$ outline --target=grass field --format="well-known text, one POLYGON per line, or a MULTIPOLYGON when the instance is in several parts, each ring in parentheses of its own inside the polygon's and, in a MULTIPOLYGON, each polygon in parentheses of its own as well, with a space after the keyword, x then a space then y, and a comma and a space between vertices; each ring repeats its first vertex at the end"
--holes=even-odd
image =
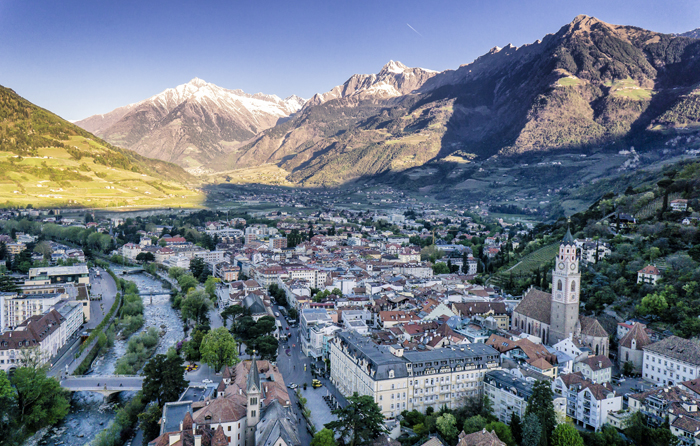
POLYGON ((280 186, 293 186, 294 184, 285 179, 290 173, 274 164, 265 164, 259 166, 214 173, 206 177, 208 183, 222 183, 229 182, 233 184, 266 184, 280 186))
MULTIPOLYGON (((199 207, 204 199, 200 192, 144 174, 110 167, 93 162, 94 158, 85 155, 77 161, 64 149, 51 147, 38 149, 38 157, 19 157, 9 152, 0 152, 0 164, 4 167, 0 174, 0 203, 6 206, 25 206, 29 204, 35 207, 68 206, 79 205, 94 208, 123 207, 199 207)), ((70 144, 84 150, 99 153, 100 149, 99 145, 80 137, 72 137, 70 144)))
POLYGON ((526 273, 534 271, 539 267, 542 267, 552 260, 558 252, 560 243, 557 242, 547 245, 523 257, 519 263, 506 272, 512 272, 513 274, 526 273))
POLYGON ((572 77, 563 77, 565 78, 560 78, 557 82, 558 85, 563 86, 576 86, 581 84, 582 82, 580 79, 572 77))
POLYGON ((651 89, 641 88, 636 81, 630 78, 622 80, 617 80, 613 82, 609 81, 605 83, 606 86, 611 87, 611 93, 614 95, 640 101, 650 100, 652 95, 651 89))

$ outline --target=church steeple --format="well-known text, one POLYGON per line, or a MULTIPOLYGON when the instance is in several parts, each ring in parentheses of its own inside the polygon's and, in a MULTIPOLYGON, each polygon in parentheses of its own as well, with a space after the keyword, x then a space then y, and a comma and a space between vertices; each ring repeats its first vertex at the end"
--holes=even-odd
POLYGON ((560 243, 560 249, 555 261, 555 267, 552 273, 552 293, 549 341, 552 345, 566 338, 575 331, 577 321, 578 323, 580 286, 579 256, 575 241, 569 228, 566 234, 560 243))
POLYGON ((253 353, 250 370, 247 377, 246 387, 247 403, 247 416, 246 439, 246 445, 251 445, 255 444, 255 435, 256 427, 259 422, 261 416, 260 411, 262 404, 261 398, 262 390, 261 382, 257 363, 254 351, 253 353))

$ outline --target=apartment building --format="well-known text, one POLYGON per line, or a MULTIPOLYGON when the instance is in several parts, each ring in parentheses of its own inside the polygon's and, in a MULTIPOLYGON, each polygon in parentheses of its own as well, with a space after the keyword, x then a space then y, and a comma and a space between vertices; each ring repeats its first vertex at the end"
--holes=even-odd
POLYGON ((311 341, 311 333, 314 327, 319 327, 327 325, 332 325, 332 320, 325 309, 317 309, 305 308, 300 311, 300 325, 299 335, 302 352, 306 355, 319 360, 322 356, 322 337, 315 335, 313 344, 311 341))
POLYGON ((429 406, 437 410, 445 404, 448 408, 460 407, 465 397, 481 395, 483 378, 486 373, 499 367, 499 355, 496 350, 483 344, 469 344, 462 346, 420 351, 406 351, 398 346, 378 346, 368 339, 354 332, 338 332, 330 344, 331 380, 342 394, 351 395, 355 393, 372 396, 386 418, 392 419, 403 410, 416 410, 425 412, 429 406))
POLYGON ((60 325, 66 321, 56 310, 51 310, 45 314, 33 316, 13 330, 4 332, 0 337, 0 370, 9 371, 24 364, 25 356, 29 350, 35 350, 41 363, 49 361, 65 343, 66 338, 65 331, 62 331, 60 325))
POLYGON ((523 420, 527 407, 527 403, 533 392, 533 383, 525 379, 517 377, 503 370, 494 370, 485 374, 484 379, 484 394, 488 396, 493 405, 493 414, 502 422, 508 424, 513 414, 517 414, 523 420))
POLYGON ((32 316, 41 315, 48 311, 62 299, 68 296, 64 293, 30 294, 20 294, 12 292, 0 292, 0 332, 19 326, 26 320, 32 316))
POLYGON ((680 382, 698 378, 700 374, 700 343, 696 340, 685 339, 675 336, 671 336, 658 342, 643 347, 644 352, 642 373, 645 380, 662 385, 674 385, 680 382))
POLYGON ((596 384, 586 379, 579 373, 559 375, 552 383, 552 389, 555 394, 566 397, 566 415, 580 425, 597 431, 608 422, 608 414, 622 410, 622 396, 616 395, 609 385, 596 384))
POLYGON ((194 253, 194 257, 201 258, 204 262, 208 264, 213 265, 220 263, 226 260, 227 255, 226 251, 209 251, 205 250, 203 251, 198 251, 194 253))

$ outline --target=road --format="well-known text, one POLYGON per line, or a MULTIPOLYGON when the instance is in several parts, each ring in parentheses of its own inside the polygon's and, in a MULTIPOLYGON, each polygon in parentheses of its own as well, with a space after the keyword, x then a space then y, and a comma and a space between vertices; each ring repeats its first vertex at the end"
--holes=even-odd
POLYGON ((96 276, 95 272, 90 273, 91 288, 90 293, 92 299, 96 297, 102 296, 102 300, 90 300, 90 319, 84 328, 90 329, 95 328, 102 320, 113 304, 116 297, 116 283, 112 277, 104 269, 97 268, 100 272, 100 277, 96 276))
POLYGON ((100 268, 100 275, 98 278, 93 271, 90 274, 91 290, 91 296, 102 295, 102 300, 90 300, 90 319, 82 328, 59 352, 57 358, 53 358, 51 370, 47 373, 52 376, 59 376, 67 371, 68 374, 72 373, 79 364, 75 358, 81 343, 80 340, 80 334, 87 329, 94 329, 104 318, 107 313, 114 303, 116 296, 116 283, 112 277, 107 272, 100 268))
POLYGON ((70 377, 61 381, 61 386, 71 391, 96 390, 119 390, 136 391, 141 389, 144 377, 138 376, 86 376, 84 377, 70 377))

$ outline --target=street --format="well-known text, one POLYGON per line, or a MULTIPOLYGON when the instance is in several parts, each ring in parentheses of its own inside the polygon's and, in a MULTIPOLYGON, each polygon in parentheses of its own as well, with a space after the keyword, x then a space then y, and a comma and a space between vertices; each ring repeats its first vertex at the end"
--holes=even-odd
POLYGON ((80 339, 81 334, 88 329, 94 329, 102 321, 106 314, 114 303, 116 296, 116 283, 112 277, 107 272, 99 267, 100 277, 96 276, 95 272, 90 273, 91 290, 89 294, 93 297, 102 294, 102 300, 92 300, 89 302, 90 308, 90 319, 67 343, 59 352, 56 358, 53 359, 51 367, 48 374, 52 376, 58 376, 67 371, 70 375, 80 363, 74 358, 81 344, 80 339))

